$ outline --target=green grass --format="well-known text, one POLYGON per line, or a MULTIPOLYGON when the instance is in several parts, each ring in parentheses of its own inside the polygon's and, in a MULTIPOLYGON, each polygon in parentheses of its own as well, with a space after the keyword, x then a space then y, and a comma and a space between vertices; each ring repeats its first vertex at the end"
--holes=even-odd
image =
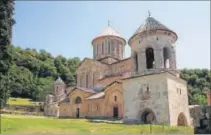
MULTIPOLYGON (((2 115, 2 133, 5 134, 43 134, 47 133, 56 134, 84 134, 82 133, 91 134, 146 134, 150 133, 150 126, 148 125, 131 125, 117 124, 97 123, 89 122, 88 120, 84 119, 61 119, 51 118, 32 116, 24 116, 6 115, 2 115)), ((151 129, 152 129, 151 133, 154 134, 160 134, 164 133, 175 134, 175 133, 180 134, 193 134, 193 129, 189 127, 175 127, 165 126, 164 131, 162 126, 154 125, 153 125, 151 129)))
POLYGON ((9 98, 8 102, 7 103, 7 104, 12 105, 24 105, 37 106, 39 105, 39 102, 33 102, 29 99, 25 98, 9 98))

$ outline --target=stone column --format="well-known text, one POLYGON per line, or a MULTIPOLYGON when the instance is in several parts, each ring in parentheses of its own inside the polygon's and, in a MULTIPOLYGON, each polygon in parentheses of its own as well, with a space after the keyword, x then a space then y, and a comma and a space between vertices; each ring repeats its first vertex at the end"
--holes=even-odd
POLYGON ((136 63, 137 65, 136 60, 136 52, 132 50, 131 51, 131 55, 133 67, 133 71, 131 72, 136 72, 136 63))
POLYGON ((146 68, 146 58, 145 51, 142 51, 138 52, 137 56, 138 54, 138 71, 139 73, 143 72, 146 68))
POLYGON ((122 56, 122 45, 118 43, 119 45, 119 58, 123 57, 122 56))
POLYGON ((162 48, 160 49, 154 49, 154 53, 155 65, 156 67, 154 68, 164 68, 164 62, 163 53, 163 49, 162 48))
POLYGON ((95 53, 96 48, 94 44, 93 46, 93 57, 95 60, 96 56, 96 51, 95 53))
POLYGON ((172 60, 171 58, 172 64, 171 62, 172 66, 170 66, 174 69, 177 69, 176 62, 176 52, 174 48, 173 47, 171 52, 173 53, 171 54, 172 58, 171 56, 172 60))

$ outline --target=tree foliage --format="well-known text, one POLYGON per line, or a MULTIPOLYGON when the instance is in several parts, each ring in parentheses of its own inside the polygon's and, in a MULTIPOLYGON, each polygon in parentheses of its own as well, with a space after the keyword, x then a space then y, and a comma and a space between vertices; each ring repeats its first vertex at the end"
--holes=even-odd
MULTIPOLYGON (((75 71, 81 59, 77 58, 71 58, 67 59, 64 57, 60 56, 54 57, 49 53, 43 50, 38 51, 34 49, 28 49, 30 48, 23 49, 19 47, 16 47, 11 45, 9 49, 12 55, 13 59, 12 64, 8 72, 10 90, 9 94, 13 97, 17 97, 28 98, 35 100, 44 100, 46 94, 48 93, 52 93, 53 91, 53 83, 58 76, 60 76, 68 86, 74 87, 76 83, 76 78, 75 71)), ((1 75, 2 77, 5 75, 1 75)))
POLYGON ((203 92, 204 88, 206 88, 211 89, 211 74, 210 70, 206 69, 184 69, 182 70, 181 71, 181 78, 182 78, 187 81, 188 85, 189 99, 189 104, 206 104, 206 96, 203 92))
POLYGON ((9 46, 11 42, 12 34, 12 27, 15 22, 13 18, 14 5, 14 1, 12 0, 0 0, 0 86, 0 104, 2 108, 2 106, 8 98, 9 96, 9 87, 7 74, 9 69, 10 69, 12 59, 11 54, 9 50, 9 46))

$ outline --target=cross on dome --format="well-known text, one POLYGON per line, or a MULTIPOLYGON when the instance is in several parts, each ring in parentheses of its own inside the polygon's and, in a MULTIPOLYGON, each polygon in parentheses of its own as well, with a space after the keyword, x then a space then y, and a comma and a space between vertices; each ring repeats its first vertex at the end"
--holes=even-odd
POLYGON ((148 9, 148 13, 149 17, 151 17, 151 13, 148 9))
POLYGON ((110 26, 110 21, 108 19, 108 26, 110 26))

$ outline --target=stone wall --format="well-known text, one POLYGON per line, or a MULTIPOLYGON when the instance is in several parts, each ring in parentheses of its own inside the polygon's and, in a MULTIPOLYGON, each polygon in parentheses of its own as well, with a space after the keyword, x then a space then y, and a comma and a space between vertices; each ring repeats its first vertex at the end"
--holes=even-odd
POLYGON ((211 133, 211 118, 210 120, 211 116, 211 106, 205 105, 191 105, 189 106, 190 114, 190 115, 192 119, 192 123, 195 129, 195 132, 198 133, 211 133))
POLYGON ((4 109, 7 110, 16 111, 31 112, 43 112, 43 107, 41 106, 37 106, 23 105, 6 105, 4 109))
POLYGON ((177 77, 170 74, 166 74, 168 75, 168 97, 169 101, 170 117, 171 124, 175 126, 179 124, 178 121, 179 123, 178 119, 181 117, 184 117, 183 122, 181 121, 184 125, 191 125, 190 118, 190 116, 188 108, 188 95, 187 86, 185 81, 177 77))
POLYGON ((155 116, 155 118, 154 123, 161 124, 165 123, 166 124, 170 124, 169 115, 168 103, 167 92, 167 83, 166 79, 163 74, 154 74, 156 75, 151 75, 145 76, 129 79, 124 81, 123 85, 124 93, 124 109, 125 107, 124 114, 124 122, 127 123, 140 123, 143 121, 140 121, 143 113, 147 110, 151 110, 151 111, 155 116), (148 93, 147 91, 148 88, 148 93))

